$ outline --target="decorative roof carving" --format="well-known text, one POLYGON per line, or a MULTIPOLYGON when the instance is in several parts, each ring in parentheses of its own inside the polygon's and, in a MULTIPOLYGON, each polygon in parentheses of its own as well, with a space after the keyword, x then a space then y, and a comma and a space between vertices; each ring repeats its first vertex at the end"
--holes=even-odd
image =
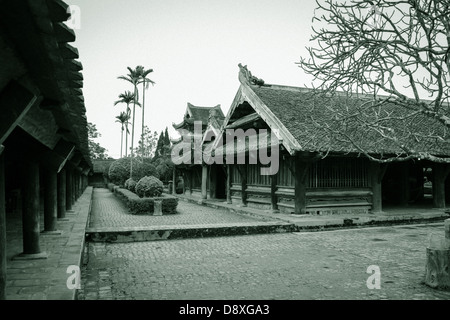
POLYGON ((252 75, 252 73, 248 70, 247 65, 243 66, 240 62, 238 65, 240 69, 239 75, 239 79, 241 83, 244 83, 248 85, 254 85, 263 86, 265 82, 263 80, 252 75))

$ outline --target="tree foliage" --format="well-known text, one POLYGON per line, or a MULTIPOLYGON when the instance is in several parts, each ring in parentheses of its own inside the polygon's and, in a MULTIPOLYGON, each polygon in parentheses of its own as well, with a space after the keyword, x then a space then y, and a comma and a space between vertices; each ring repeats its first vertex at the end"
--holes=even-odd
POLYGON ((88 122, 87 131, 88 129, 88 142, 90 153, 90 155, 91 159, 96 160, 100 160, 109 159, 109 157, 106 152, 108 151, 98 143, 93 140, 102 136, 101 135, 98 131, 95 124, 90 122, 88 122))
POLYGON ((449 73, 450 69, 450 2, 437 0, 375 1, 354 0, 349 2, 332 0, 320 1, 313 20, 315 25, 311 41, 315 44, 308 49, 309 58, 301 58, 299 65, 308 74, 313 76, 318 92, 332 96, 339 91, 343 91, 349 97, 366 97, 356 110, 347 108, 330 108, 330 112, 334 113, 335 122, 339 122, 339 131, 328 127, 322 128, 352 144, 371 159, 383 162, 406 160, 413 158, 420 158, 438 162, 450 162, 449 158, 414 149, 414 141, 430 141, 441 149, 450 149, 449 73), (355 123, 374 134, 382 141, 387 141, 397 145, 403 152, 387 157, 380 157, 369 154, 359 142, 345 133, 349 123, 355 123), (392 123, 410 123, 409 130, 399 135, 392 123), (416 120, 424 117, 432 120, 433 125, 416 130, 419 124, 416 120), (393 114, 392 105, 397 109, 393 114))
POLYGON ((138 143, 138 147, 135 150, 135 154, 145 158, 151 158, 154 156, 155 150, 157 143, 157 137, 158 135, 156 131, 152 133, 150 129, 146 126, 145 125, 143 135, 141 135, 141 138, 138 143))

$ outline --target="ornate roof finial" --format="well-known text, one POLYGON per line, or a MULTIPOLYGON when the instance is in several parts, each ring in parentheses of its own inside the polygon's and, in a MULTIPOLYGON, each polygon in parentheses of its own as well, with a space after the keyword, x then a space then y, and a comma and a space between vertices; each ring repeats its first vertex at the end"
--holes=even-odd
POLYGON ((240 69, 239 76, 239 81, 244 84, 251 85, 256 85, 260 86, 264 85, 264 80, 263 80, 252 75, 252 73, 247 69, 247 65, 243 66, 242 65, 240 62, 238 65, 240 69))

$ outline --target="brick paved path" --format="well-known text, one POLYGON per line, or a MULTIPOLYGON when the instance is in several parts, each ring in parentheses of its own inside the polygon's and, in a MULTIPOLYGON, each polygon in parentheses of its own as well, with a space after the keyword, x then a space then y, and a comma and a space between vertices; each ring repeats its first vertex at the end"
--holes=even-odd
POLYGON ((432 225, 373 228, 310 233, 294 233, 146 242, 120 244, 90 243, 87 264, 83 269, 81 298, 89 299, 284 299, 450 299, 450 293, 432 290, 421 283, 425 264, 425 250, 430 232, 443 233, 443 223, 432 225), (381 289, 368 290, 366 283, 369 276, 366 269, 371 265, 379 265, 381 272, 381 289))
POLYGON ((123 202, 107 189, 95 188, 93 198, 91 217, 89 226, 93 228, 106 227, 133 227, 156 226, 183 225, 219 224, 228 223, 237 223, 263 221, 255 217, 236 214, 226 209, 218 209, 210 208, 186 202, 180 200, 177 209, 178 214, 160 216, 138 215, 133 215, 129 213, 123 202))

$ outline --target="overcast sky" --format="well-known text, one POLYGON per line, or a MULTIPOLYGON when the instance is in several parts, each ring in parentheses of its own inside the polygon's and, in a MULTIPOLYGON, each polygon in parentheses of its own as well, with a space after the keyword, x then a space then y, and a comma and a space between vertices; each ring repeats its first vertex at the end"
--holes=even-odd
MULTIPOLYGON (((170 136, 176 136, 172 123, 181 121, 188 102, 198 106, 213 106, 220 104, 226 115, 239 87, 238 74, 238 62, 246 65, 253 74, 268 83, 296 86, 309 85, 311 81, 295 63, 305 56, 311 33, 311 22, 315 5, 314 0, 139 0, 65 0, 70 5, 77 5, 80 10, 79 29, 75 30, 77 40, 73 45, 78 48, 83 66, 84 86, 83 90, 87 112, 88 121, 94 123, 102 137, 95 140, 108 150, 108 155, 118 159, 120 155, 120 124, 115 123, 115 117, 125 110, 125 105, 113 106, 120 93, 133 89, 130 83, 116 79, 120 75, 126 75, 128 66, 135 68, 138 64, 155 71, 148 76, 157 83, 146 91, 146 107, 145 124, 153 131, 160 131, 168 127, 170 136)), ((141 131, 141 110, 139 107, 136 118, 135 146, 141 131)))

